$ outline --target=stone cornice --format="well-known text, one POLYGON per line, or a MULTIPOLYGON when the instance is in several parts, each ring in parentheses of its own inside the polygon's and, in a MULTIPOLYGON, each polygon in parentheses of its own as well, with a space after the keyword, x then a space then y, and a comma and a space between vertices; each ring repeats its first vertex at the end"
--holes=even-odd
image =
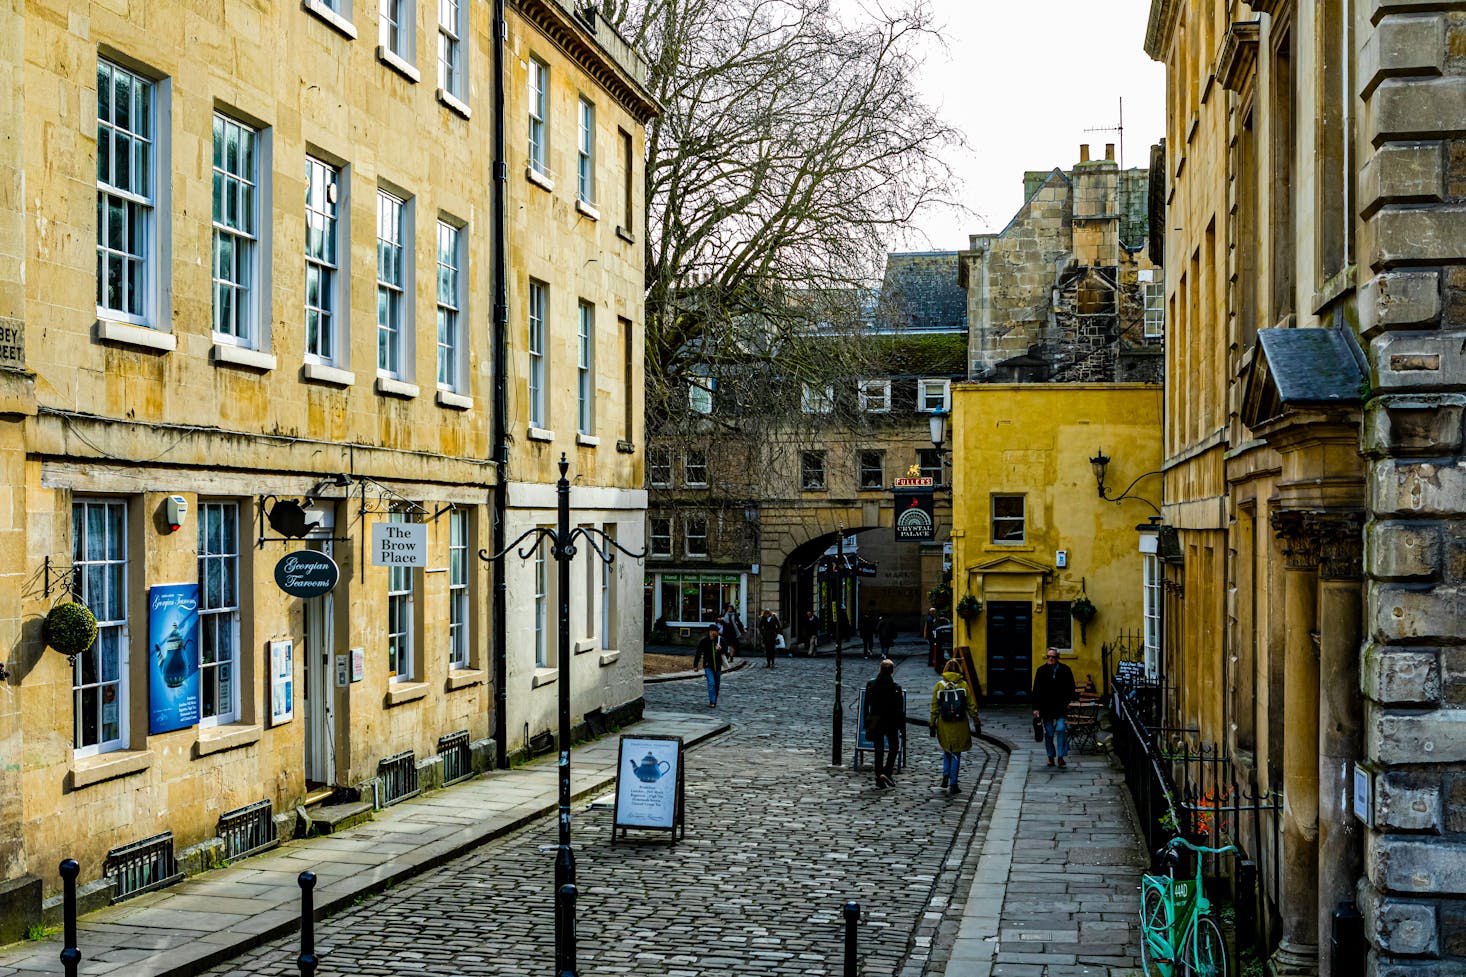
POLYGON ((1216 76, 1224 89, 1236 92, 1243 89, 1247 80, 1255 74, 1260 34, 1260 21, 1232 22, 1223 40, 1216 68, 1216 76))
POLYGON ((1181 4, 1179 0, 1152 0, 1147 26, 1144 50, 1155 61, 1164 61, 1168 43, 1174 32, 1181 4))
MULTIPOLYGON (((620 103, 641 125, 660 112, 660 106, 643 84, 606 49, 580 20, 556 0, 512 0, 513 7, 561 50, 563 54, 589 75, 620 103)), ((601 22, 597 30, 611 31, 616 41, 625 44, 610 25, 601 22)), ((639 58, 628 46, 629 57, 639 58)))
POLYGON ((1249 0, 1249 5, 1254 12, 1267 14, 1275 17, 1286 8, 1292 5, 1293 0, 1249 0))

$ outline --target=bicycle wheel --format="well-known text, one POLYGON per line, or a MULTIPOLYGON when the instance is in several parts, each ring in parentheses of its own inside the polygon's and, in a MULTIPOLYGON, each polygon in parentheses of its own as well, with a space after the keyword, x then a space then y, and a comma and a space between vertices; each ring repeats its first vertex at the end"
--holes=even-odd
POLYGON ((1196 919, 1188 938, 1184 942, 1181 956, 1184 972, 1189 977, 1227 977, 1225 945, 1219 927, 1210 916, 1201 916, 1196 919))
POLYGON ((1161 889, 1145 886, 1141 902, 1141 924, 1140 943, 1142 971, 1147 977, 1171 977, 1173 970, 1173 962, 1167 955, 1171 929, 1168 906, 1161 889))

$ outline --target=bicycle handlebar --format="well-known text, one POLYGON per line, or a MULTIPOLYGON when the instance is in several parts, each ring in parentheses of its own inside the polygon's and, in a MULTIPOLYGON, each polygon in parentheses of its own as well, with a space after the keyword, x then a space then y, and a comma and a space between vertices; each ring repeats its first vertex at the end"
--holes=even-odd
POLYGON ((1235 845, 1229 845, 1219 848, 1212 848, 1193 844, 1181 836, 1177 836, 1167 843, 1166 850, 1171 850, 1178 846, 1183 846, 1198 853, 1219 854, 1238 851, 1235 845))

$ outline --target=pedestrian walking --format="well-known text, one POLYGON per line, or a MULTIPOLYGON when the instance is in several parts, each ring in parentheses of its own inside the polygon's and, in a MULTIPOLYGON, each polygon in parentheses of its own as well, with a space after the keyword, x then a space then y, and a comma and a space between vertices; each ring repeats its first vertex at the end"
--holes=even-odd
POLYGON ((969 719, 975 726, 978 722, 978 712, 974 697, 955 659, 949 659, 944 663, 942 675, 934 687, 930 711, 930 730, 943 752, 943 771, 941 787, 954 795, 958 793, 958 777, 962 754, 971 749, 973 740, 969 719))
POLYGON ((937 641, 936 630, 940 621, 937 615, 935 607, 930 607, 923 621, 921 636, 928 642, 929 660, 929 666, 939 672, 943 671, 943 663, 937 654, 937 641))
POLYGON ((863 648, 863 657, 869 659, 872 655, 874 647, 876 628, 876 616, 873 611, 865 611, 859 616, 859 631, 863 648))
POLYGON ((1031 693, 1033 716, 1041 720, 1049 766, 1066 767, 1067 733, 1066 717, 1068 708, 1075 695, 1075 681, 1071 669, 1059 660, 1059 652, 1054 648, 1047 648, 1045 655, 1045 663, 1036 670, 1031 693))
POLYGON ((813 655, 817 644, 817 638, 820 624, 819 617, 812 609, 805 612, 800 624, 799 633, 799 643, 807 655, 813 655))
POLYGON ((864 702, 865 727, 874 747, 876 786, 880 788, 895 787, 893 779, 905 722, 903 693, 900 685, 894 681, 895 661, 884 659, 879 662, 878 674, 866 684, 864 702))
POLYGON ((783 641, 782 626, 778 617, 770 609, 764 609, 758 623, 758 629, 760 640, 766 659, 766 669, 775 667, 776 652, 780 648, 783 641))
POLYGON ((705 636, 697 644, 692 668, 702 667, 707 681, 709 708, 716 708, 723 668, 723 651, 721 637, 721 629, 717 623, 709 625, 705 636))
POLYGON ((718 621, 721 625, 724 647, 730 661, 735 658, 741 647, 741 640, 745 628, 740 616, 734 604, 730 602, 725 604, 724 611, 718 621))
POLYGON ((882 658, 889 658, 898 630, 894 617, 887 615, 882 615, 879 620, 876 630, 881 652, 882 658))

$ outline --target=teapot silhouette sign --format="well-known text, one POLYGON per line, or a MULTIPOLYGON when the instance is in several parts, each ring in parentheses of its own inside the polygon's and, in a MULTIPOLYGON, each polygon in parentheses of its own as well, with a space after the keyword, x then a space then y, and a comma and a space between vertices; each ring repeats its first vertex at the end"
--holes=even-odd
POLYGON ((627 760, 634 775, 640 780, 647 783, 652 783, 658 780, 670 770, 671 766, 670 762, 665 760, 659 760, 650 750, 638 765, 635 760, 627 760))

